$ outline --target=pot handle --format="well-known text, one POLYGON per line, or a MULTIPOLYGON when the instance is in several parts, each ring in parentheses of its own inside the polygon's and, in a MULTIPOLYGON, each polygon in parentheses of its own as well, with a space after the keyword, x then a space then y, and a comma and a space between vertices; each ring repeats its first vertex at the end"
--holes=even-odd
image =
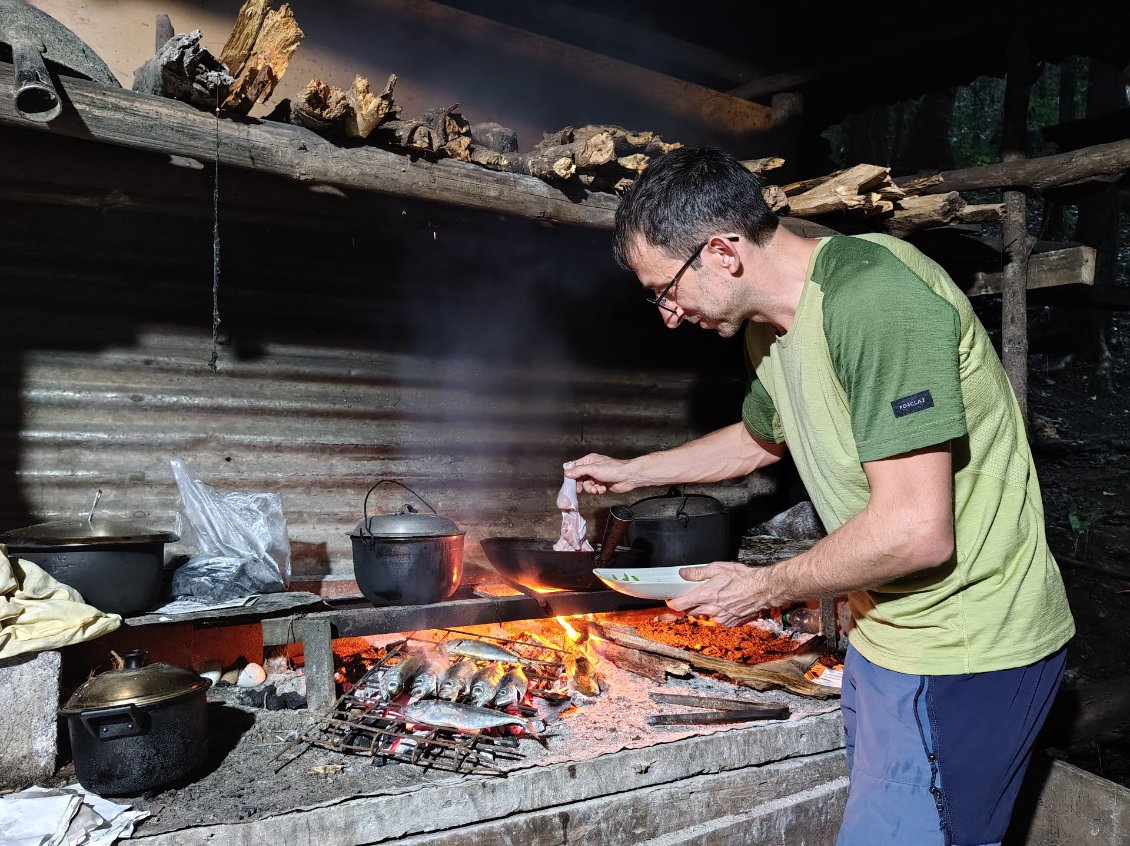
POLYGON ((87 712, 82 712, 78 715, 88 732, 97 739, 103 741, 142 735, 148 732, 148 721, 134 703, 126 705, 105 708, 87 712), (127 716, 129 721, 118 721, 100 725, 99 721, 127 716))
MULTIPOLYGON (((371 533, 368 529, 367 510, 367 503, 370 495, 379 485, 387 483, 397 485, 406 490, 422 502, 433 514, 438 516, 438 514, 432 505, 410 487, 399 481, 390 479, 381 479, 372 485, 366 494, 363 504, 363 520, 361 526, 361 533, 362 537, 373 537, 371 533)), ((404 506, 404 508, 409 508, 409 506, 404 506)))

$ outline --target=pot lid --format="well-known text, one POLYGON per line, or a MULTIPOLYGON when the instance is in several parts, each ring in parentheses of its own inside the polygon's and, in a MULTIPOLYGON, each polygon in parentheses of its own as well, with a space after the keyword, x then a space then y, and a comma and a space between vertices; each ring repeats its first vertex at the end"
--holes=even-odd
POLYGON ((647 498, 630 505, 635 520, 647 520, 705 516, 725 513, 725 506, 717 498, 701 494, 684 494, 673 488, 664 495, 647 498))
POLYGON ((75 545, 111 545, 127 543, 147 543, 154 542, 171 543, 179 540, 179 536, 173 532, 152 530, 129 523, 98 518, 79 518, 46 522, 8 531, 0 534, 0 543, 17 547, 49 547, 75 545))
POLYGON ((466 534, 451 520, 442 516, 408 512, 402 513, 371 516, 360 522, 350 534, 350 537, 404 538, 441 537, 466 534))
POLYGON ((109 671, 89 679, 76 689, 60 713, 73 714, 89 710, 128 705, 145 706, 157 704, 207 688, 210 684, 209 680, 186 668, 160 663, 143 665, 144 653, 138 649, 124 654, 125 667, 109 671))

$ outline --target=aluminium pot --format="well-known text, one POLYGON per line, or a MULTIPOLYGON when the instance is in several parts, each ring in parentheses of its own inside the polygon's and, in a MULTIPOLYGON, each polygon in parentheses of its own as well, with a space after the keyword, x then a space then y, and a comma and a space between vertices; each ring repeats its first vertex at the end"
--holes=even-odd
POLYGON ((729 512, 720 501, 707 495, 682 493, 676 488, 670 488, 666 494, 643 499, 630 506, 634 518, 628 529, 628 541, 631 547, 642 551, 649 557, 651 566, 659 567, 701 565, 715 561, 732 559, 729 512))
POLYGON ((352 544, 355 579, 362 594, 375 605, 420 605, 442 601, 450 597, 458 587, 462 577, 465 534, 453 521, 440 515, 421 497, 402 483, 391 480, 381 480, 368 490, 363 507, 363 519, 349 534, 352 544), (396 513, 370 516, 366 513, 369 494, 383 482, 399 485, 409 491, 432 510, 432 514, 419 513, 410 505, 403 505, 396 513))
POLYGON ((80 685, 58 713, 66 719, 77 780, 86 789, 100 796, 130 796, 187 780, 206 762, 208 737, 206 692, 211 683, 189 669, 161 663, 144 665, 141 649, 124 654, 125 667, 97 675, 80 685))
POLYGON ((162 586, 165 544, 180 540, 176 533, 147 529, 133 524, 102 519, 92 515, 87 518, 53 521, 0 533, 0 541, 12 556, 32 561, 56 580, 76 590, 86 603, 104 612, 129 616, 145 612, 159 604, 162 586))

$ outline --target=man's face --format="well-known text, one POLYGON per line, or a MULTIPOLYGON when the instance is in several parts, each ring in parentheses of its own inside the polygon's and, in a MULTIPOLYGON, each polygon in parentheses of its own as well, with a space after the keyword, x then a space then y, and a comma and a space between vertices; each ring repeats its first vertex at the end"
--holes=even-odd
POLYGON ((673 329, 685 322, 694 324, 728 338, 737 333, 745 319, 738 301, 738 286, 719 272, 710 250, 711 242, 706 243, 690 260, 669 257, 656 248, 637 240, 633 255, 632 268, 651 296, 657 298, 666 291, 663 298, 656 306, 665 325, 673 329))

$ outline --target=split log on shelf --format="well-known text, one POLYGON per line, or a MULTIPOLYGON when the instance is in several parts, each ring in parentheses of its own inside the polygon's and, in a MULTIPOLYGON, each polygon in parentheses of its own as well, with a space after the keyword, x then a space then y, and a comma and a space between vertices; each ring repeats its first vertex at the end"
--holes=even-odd
POLYGON ((456 138, 464 136, 470 138, 470 124, 461 114, 455 111, 459 104, 454 104, 446 107, 437 107, 427 110, 420 119, 420 122, 428 126, 431 130, 436 145, 434 149, 438 149, 456 138))
POLYGON ((839 173, 816 186, 796 195, 789 194, 790 213, 795 216, 810 217, 837 211, 863 208, 870 204, 867 194, 890 183, 890 168, 867 164, 860 164, 839 173))
POLYGON ((201 46, 202 32, 197 30, 168 39, 153 57, 136 71, 132 88, 134 92, 159 96, 186 102, 201 108, 212 110, 227 97, 233 79, 222 64, 205 48, 201 46))
MULTIPOLYGON (((1026 268, 1027 288, 1032 289, 1077 284, 1094 285, 1096 261, 1096 249, 1084 246, 1030 253, 1026 268)), ((1002 292, 1004 284, 1004 272, 979 272, 974 274, 974 282, 966 291, 967 297, 1002 292)))
POLYGON ((885 223, 886 231, 899 238, 920 229, 952 223, 965 206, 965 201, 956 191, 944 194, 921 195, 905 197, 899 201, 899 206, 885 223))
POLYGON ((352 112, 345 118, 345 131, 347 136, 362 139, 368 138, 372 131, 385 120, 395 118, 399 110, 393 98, 393 90, 397 81, 397 74, 390 74, 383 91, 378 95, 372 94, 368 80, 360 76, 356 76, 346 98, 352 112))
POLYGON ((606 639, 590 638, 589 643, 598 655, 619 668, 661 684, 665 683, 667 675, 686 677, 691 674, 691 665, 686 661, 653 654, 624 646, 606 639))
POLYGON ((247 114, 256 102, 266 102, 283 76, 293 54, 305 36, 297 24, 289 5, 284 3, 278 10, 270 9, 272 0, 247 0, 239 12, 233 29, 220 54, 220 59, 226 64, 235 80, 221 108, 241 114, 247 114))
POLYGON ((760 176, 768 171, 782 167, 785 163, 785 159, 778 157, 768 157, 759 159, 745 160, 739 162, 743 167, 756 175, 760 176))
POLYGON ((470 126, 471 139, 474 147, 500 153, 517 153, 519 148, 517 134, 513 129, 494 122, 481 122, 470 126))
POLYGON ((976 224, 1001 221, 1004 214, 1004 203, 991 203, 984 204, 965 205, 955 216, 954 221, 966 224, 976 224))
POLYGON ((619 645, 687 662, 694 668, 721 674, 734 681, 758 690, 766 690, 779 687, 800 695, 823 699, 838 696, 838 691, 809 682, 799 671, 787 668, 770 670, 762 667, 742 664, 659 643, 640 636, 631 628, 620 625, 588 623, 590 630, 595 634, 619 645))

